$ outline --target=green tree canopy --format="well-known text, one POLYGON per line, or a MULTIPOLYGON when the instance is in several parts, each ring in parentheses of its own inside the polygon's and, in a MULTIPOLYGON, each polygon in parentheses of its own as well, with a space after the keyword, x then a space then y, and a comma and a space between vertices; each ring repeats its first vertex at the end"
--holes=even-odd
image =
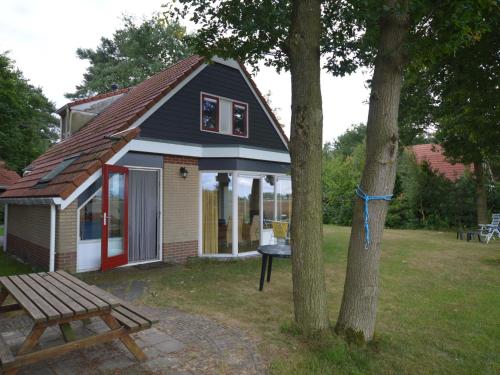
POLYGON ((87 69, 82 84, 78 85, 75 92, 65 94, 69 99, 76 99, 110 91, 113 84, 121 88, 130 87, 142 81, 173 63, 189 55, 190 51, 186 43, 186 29, 177 22, 172 21, 163 15, 155 14, 151 18, 145 19, 140 23, 130 16, 123 16, 123 27, 115 31, 111 39, 103 37, 100 43, 96 49, 88 48, 77 48, 77 55, 80 60, 87 60, 91 64, 87 69))
POLYGON ((360 145, 365 143, 366 133, 366 125, 361 123, 353 125, 343 133, 339 136, 332 142, 326 143, 324 149, 330 152, 334 155, 338 155, 344 158, 353 154, 354 149, 360 145))
POLYGON ((14 62, 10 59, 7 53, 0 53, 0 159, 5 160, 9 167, 19 172, 49 147, 58 138, 58 121, 52 114, 55 110, 54 104, 45 97, 41 88, 33 86, 23 75, 21 71, 14 66, 14 62))
POLYGON ((486 30, 473 41, 456 49, 453 54, 445 56, 425 65, 413 64, 406 72, 402 95, 400 123, 410 142, 430 130, 435 132, 435 139, 445 147, 446 155, 459 162, 468 163, 480 162, 486 159, 495 158, 499 155, 498 144, 500 137, 500 107, 498 99, 500 95, 500 40, 497 35, 500 24, 500 12, 492 12, 486 19, 486 30))

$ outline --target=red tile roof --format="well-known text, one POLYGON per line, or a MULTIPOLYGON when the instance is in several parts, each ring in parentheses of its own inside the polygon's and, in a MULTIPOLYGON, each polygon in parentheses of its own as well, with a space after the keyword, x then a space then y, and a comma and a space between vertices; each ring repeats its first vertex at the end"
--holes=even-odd
POLYGON ((196 55, 187 58, 154 75, 131 89, 72 136, 53 146, 30 165, 31 172, 23 177, 3 194, 1 198, 30 197, 57 197, 66 198, 82 183, 139 133, 139 128, 126 132, 121 133, 119 138, 109 139, 111 135, 124 131, 166 94, 203 63, 204 59, 196 55), (52 170, 65 159, 76 154, 81 156, 61 173, 44 186, 35 186, 41 178, 52 170))
POLYGON ((0 161, 0 188, 6 188, 12 185, 16 182, 21 178, 16 172, 7 168, 4 161, 0 161))
POLYGON ((448 161, 443 153, 443 149, 440 145, 430 144, 422 144, 411 146, 409 148, 415 155, 417 163, 421 164, 422 162, 427 161, 432 170, 443 175, 443 176, 452 181, 456 181, 464 174, 465 170, 470 170, 470 166, 467 166, 461 163, 456 163, 454 164, 448 161))

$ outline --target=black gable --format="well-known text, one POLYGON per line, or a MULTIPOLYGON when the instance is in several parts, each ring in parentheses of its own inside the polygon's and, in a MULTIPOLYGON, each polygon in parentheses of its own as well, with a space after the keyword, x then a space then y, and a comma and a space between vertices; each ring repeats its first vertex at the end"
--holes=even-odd
POLYGON ((266 114, 248 86, 239 70, 217 63, 208 66, 141 124, 141 137, 146 138, 209 145, 244 145, 286 151, 286 147, 266 114), (200 92, 203 92, 247 103, 249 107, 249 137, 245 138, 207 132, 200 130, 200 92))

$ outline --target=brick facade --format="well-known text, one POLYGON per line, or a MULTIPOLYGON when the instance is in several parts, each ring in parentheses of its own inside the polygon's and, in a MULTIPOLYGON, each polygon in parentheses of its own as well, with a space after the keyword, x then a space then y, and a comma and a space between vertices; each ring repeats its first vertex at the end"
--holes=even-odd
POLYGON ((178 263, 182 263, 186 262, 187 258, 197 256, 198 252, 198 241, 197 240, 193 241, 188 241, 172 243, 164 243, 162 247, 163 257, 164 262, 178 263))
POLYGON ((182 156, 172 155, 165 155, 164 158, 164 163, 169 164, 175 164, 194 165, 198 166, 198 159, 193 157, 182 156))
POLYGON ((198 250, 198 228, 199 200, 199 177, 198 162, 197 158, 178 156, 165 155, 164 160, 163 187, 163 239, 162 243, 163 259, 166 262, 184 262, 189 257, 197 256, 198 250), (179 173, 180 166, 184 166, 188 170, 188 174, 187 178, 182 178, 179 173))
POLYGON ((58 270, 64 270, 70 272, 76 272, 76 258, 77 254, 75 250, 74 252, 56 253, 55 258, 55 269, 58 270))
POLYGON ((9 232, 7 238, 7 246, 8 252, 12 254, 25 262, 38 268, 45 271, 49 271, 50 253, 49 248, 44 247, 14 235, 9 232))
POLYGON ((56 215, 56 245, 55 268, 56 270, 61 269, 71 272, 76 272, 77 232, 77 202, 75 201, 63 210, 58 209, 56 215))

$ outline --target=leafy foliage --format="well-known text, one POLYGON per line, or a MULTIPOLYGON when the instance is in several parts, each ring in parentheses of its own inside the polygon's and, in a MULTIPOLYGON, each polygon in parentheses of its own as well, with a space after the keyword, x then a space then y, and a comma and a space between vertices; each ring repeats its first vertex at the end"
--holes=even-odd
POLYGON ((366 125, 361 123, 352 126, 332 142, 326 143, 325 146, 325 151, 331 152, 332 154, 341 156, 345 158, 352 155, 355 149, 361 144, 365 142, 366 134, 366 125))
POLYGON ((471 41, 453 50, 453 54, 439 57, 424 64, 412 64, 406 72, 402 95, 400 119, 407 145, 429 130, 436 130, 436 141, 443 145, 447 156, 464 163, 480 163, 484 161, 498 158, 498 141, 500 137, 500 107, 498 101, 500 90, 498 83, 500 79, 500 40, 497 35, 500 24, 500 10, 497 3, 482 23, 483 29, 481 33, 471 34, 471 41))
POLYGON ((75 92, 66 94, 67 98, 76 99, 110 91, 112 85, 115 84, 122 88, 133 86, 175 62, 189 55, 190 51, 186 43, 186 30, 178 22, 172 21, 163 15, 155 14, 150 18, 139 23, 131 16, 123 16, 123 27, 115 32, 111 39, 103 37, 97 49, 85 48, 77 48, 77 56, 82 60, 88 60, 90 64, 85 74, 82 84, 77 86, 75 92))
POLYGON ((414 155, 406 151, 402 155, 398 168, 398 174, 401 181, 401 192, 395 198, 390 208, 387 226, 402 228, 423 228, 436 229, 463 226, 473 226, 475 222, 475 205, 474 182, 471 176, 467 173, 454 183, 440 174, 433 171, 429 164, 425 162, 420 165, 416 163, 414 155))
POLYGON ((354 200, 354 190, 359 182, 364 164, 366 127, 363 123, 352 127, 343 134, 337 138, 334 142, 325 144, 323 151, 323 171, 322 175, 323 197, 323 217, 324 223, 333 223, 343 225, 350 225, 352 221, 352 212, 354 200))
MULTIPOLYGON (((403 150, 399 159, 393 199, 390 204, 386 223, 387 227, 406 229, 426 228, 431 229, 442 229, 458 227, 473 227, 475 223, 476 208, 475 201, 475 181, 471 174, 467 173, 454 183, 435 171, 426 162, 418 166, 413 155, 403 150)), ((359 182, 364 163, 364 129, 364 125, 357 125, 348 130, 333 142, 325 145, 323 152, 323 172, 322 176, 323 196, 323 215, 324 223, 330 224, 351 225, 353 204, 355 198, 354 191, 359 182)), ((500 207, 499 184, 491 184, 488 193, 489 207, 500 207)))
POLYGON ((30 84, 20 71, 14 67, 14 63, 6 53, 0 53, 0 158, 6 162, 9 167, 19 172, 57 140, 58 134, 58 121, 52 114, 55 110, 54 104, 45 97, 41 89, 30 84))

